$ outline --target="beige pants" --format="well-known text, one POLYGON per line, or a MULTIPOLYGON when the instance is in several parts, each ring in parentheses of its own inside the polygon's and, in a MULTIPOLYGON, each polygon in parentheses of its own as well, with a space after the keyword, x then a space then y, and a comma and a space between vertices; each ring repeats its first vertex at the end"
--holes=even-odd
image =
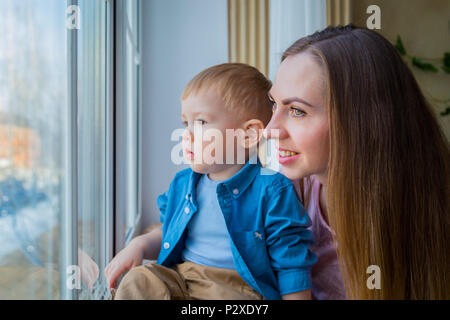
POLYGON ((148 264, 133 268, 123 278, 114 296, 114 300, 183 300, 187 299, 210 300, 263 300, 263 296, 251 288, 239 275, 236 270, 224 269, 201 265, 187 261, 170 268, 155 264, 148 264))

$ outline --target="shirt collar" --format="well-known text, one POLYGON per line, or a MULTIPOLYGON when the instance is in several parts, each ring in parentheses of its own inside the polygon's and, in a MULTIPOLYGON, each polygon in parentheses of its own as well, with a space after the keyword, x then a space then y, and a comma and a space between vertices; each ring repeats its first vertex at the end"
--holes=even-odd
MULTIPOLYGON (((234 175, 230 178, 220 183, 219 182, 219 186, 223 184, 231 195, 235 198, 238 198, 249 186, 253 181, 256 176, 260 171, 262 167, 259 159, 256 157, 250 159, 240 170, 239 172, 234 175)), ((196 186, 202 174, 194 172, 191 168, 191 171, 188 188, 188 197, 196 198, 195 191, 196 193, 196 186)))
POLYGON ((256 158, 256 161, 252 159, 245 164, 243 168, 236 174, 227 180, 226 179, 223 183, 234 198, 238 198, 250 185, 253 181, 257 174, 259 174, 262 167, 260 162, 258 158, 256 158))
POLYGON ((193 171, 192 169, 188 169, 190 170, 190 175, 189 182, 187 190, 188 190, 188 194, 186 195, 192 203, 193 198, 194 199, 196 199, 196 194, 195 196, 196 190, 196 186, 198 182, 202 175, 193 171))

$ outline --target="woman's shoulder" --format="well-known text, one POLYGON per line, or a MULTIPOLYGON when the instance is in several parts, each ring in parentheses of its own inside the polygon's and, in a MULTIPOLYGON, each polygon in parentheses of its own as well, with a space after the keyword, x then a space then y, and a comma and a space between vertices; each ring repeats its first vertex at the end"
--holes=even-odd
POLYGON ((311 228, 314 233, 316 237, 319 236, 325 235, 332 232, 328 224, 320 205, 320 200, 321 184, 319 180, 313 175, 301 179, 301 181, 292 181, 299 197, 305 207, 312 222, 312 226, 311 228), (301 183, 304 186, 301 189, 301 183))
POLYGON ((327 222, 324 218, 324 214, 320 205, 320 194, 322 186, 319 180, 314 175, 303 179, 304 190, 309 190, 308 208, 307 211, 312 223, 310 228, 315 237, 315 243, 311 248, 318 258, 318 261, 312 270, 313 292, 314 299, 346 299, 345 291, 342 276, 337 258, 336 246, 333 239, 334 233, 327 222))
POLYGON ((298 193, 303 202, 306 202, 308 213, 310 210, 313 215, 320 211, 320 193, 321 185, 319 180, 313 175, 312 176, 306 177, 302 179, 303 189, 302 193, 299 180, 295 185, 298 193))

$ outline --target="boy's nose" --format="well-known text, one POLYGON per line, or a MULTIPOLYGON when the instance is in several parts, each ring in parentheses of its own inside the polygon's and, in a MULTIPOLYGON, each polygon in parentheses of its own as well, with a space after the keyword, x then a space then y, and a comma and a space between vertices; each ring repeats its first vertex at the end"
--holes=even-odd
POLYGON ((187 142, 191 142, 195 139, 193 139, 193 135, 191 131, 187 128, 186 128, 183 133, 183 140, 187 142))

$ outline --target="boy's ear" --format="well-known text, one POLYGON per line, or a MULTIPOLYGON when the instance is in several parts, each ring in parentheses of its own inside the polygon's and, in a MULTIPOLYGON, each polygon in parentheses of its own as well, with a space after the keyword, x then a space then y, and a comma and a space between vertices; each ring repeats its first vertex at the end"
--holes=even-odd
POLYGON ((247 121, 243 124, 243 128, 245 132, 245 137, 243 141, 242 142, 242 147, 250 149, 256 146, 262 137, 263 133, 264 125, 262 121, 257 119, 252 119, 247 121))

